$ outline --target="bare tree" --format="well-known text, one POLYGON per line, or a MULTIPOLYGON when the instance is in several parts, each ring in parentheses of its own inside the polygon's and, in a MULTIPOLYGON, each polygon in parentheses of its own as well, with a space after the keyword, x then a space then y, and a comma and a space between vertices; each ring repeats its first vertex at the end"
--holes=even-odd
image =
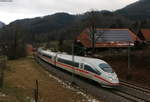
POLYGON ((88 16, 87 20, 88 22, 87 23, 87 27, 89 27, 91 32, 91 33, 90 36, 91 34, 92 44, 92 53, 96 52, 95 51, 95 36, 96 30, 96 26, 97 22, 96 24, 98 18, 97 11, 92 10, 91 12, 88 12, 88 16))
POLYGON ((98 11, 93 10, 87 13, 88 16, 86 20, 87 24, 86 22, 86 27, 90 28, 90 37, 92 41, 92 53, 95 53, 95 49, 96 45, 95 45, 99 38, 102 38, 100 37, 104 34, 105 30, 102 30, 98 32, 96 28, 101 24, 98 23, 101 23, 101 16, 100 16, 98 11))

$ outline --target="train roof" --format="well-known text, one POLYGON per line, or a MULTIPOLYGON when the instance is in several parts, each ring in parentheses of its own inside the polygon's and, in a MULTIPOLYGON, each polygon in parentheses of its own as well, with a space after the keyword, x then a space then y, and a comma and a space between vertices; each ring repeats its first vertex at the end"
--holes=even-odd
POLYGON ((51 50, 41 50, 41 52, 47 55, 52 55, 50 56, 54 55, 53 56, 57 54, 54 52, 49 51, 51 50))
MULTIPOLYGON (((74 56, 74 61, 80 63, 87 63, 99 65, 101 63, 106 63, 106 62, 100 59, 87 57, 78 56, 74 56)), ((41 50, 42 52, 43 53, 47 55, 56 56, 56 54, 58 58, 60 58, 72 61, 72 55, 65 54, 61 53, 52 52, 48 50, 41 50)))
MULTIPOLYGON (((77 62, 81 62, 79 63, 86 62, 92 64, 94 64, 92 63, 99 65, 97 64, 103 63, 107 63, 104 61, 96 58, 84 57, 78 56, 74 56, 74 61, 77 62)), ((68 60, 71 60, 72 62, 72 55, 66 55, 68 54, 64 55, 66 54, 58 54, 58 57, 61 58, 68 60)))

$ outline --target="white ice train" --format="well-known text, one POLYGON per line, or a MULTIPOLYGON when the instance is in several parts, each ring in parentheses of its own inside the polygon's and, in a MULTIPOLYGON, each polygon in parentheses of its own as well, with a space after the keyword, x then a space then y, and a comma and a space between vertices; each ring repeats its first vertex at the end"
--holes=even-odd
POLYGON ((43 60, 50 64, 54 65, 65 70, 66 70, 70 72, 86 78, 93 80, 97 82, 102 86, 107 87, 114 87, 119 85, 119 81, 117 76, 113 69, 111 68, 109 64, 102 60, 94 58, 84 57, 76 56, 72 57, 72 55, 63 54, 59 54, 54 52, 49 51, 40 49, 38 49, 37 54, 38 57, 43 60))

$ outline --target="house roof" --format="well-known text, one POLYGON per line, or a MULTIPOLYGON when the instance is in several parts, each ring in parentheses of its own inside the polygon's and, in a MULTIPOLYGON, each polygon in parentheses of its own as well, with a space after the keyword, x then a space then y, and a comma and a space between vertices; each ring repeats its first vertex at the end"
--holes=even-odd
POLYGON ((150 29, 141 29, 141 31, 146 41, 150 41, 150 29))
MULTIPOLYGON (((95 38, 96 42, 95 46, 98 47, 128 47, 130 43, 130 47, 131 45, 133 46, 135 41, 138 40, 140 40, 135 34, 128 29, 98 29, 100 28, 96 29, 95 38)), ((91 48, 92 46, 92 39, 90 38, 93 38, 89 35, 92 35, 89 33, 91 33, 90 29, 87 29, 83 31, 77 38, 85 47, 91 48)))
POLYGON ((79 40, 82 44, 83 45, 88 48, 90 48, 92 45, 90 38, 88 34, 89 33, 87 29, 85 30, 78 36, 77 35, 77 40, 79 40))
POLYGON ((96 42, 117 42, 115 41, 120 42, 133 42, 137 40, 139 40, 139 38, 128 29, 96 29, 96 37, 95 35, 96 42))

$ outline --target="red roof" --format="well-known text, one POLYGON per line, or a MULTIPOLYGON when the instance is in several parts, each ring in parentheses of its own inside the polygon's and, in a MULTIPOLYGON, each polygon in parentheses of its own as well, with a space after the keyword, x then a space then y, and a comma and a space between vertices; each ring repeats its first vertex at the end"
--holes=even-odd
POLYGON ((150 41, 150 29, 141 29, 141 31, 146 41, 150 41))
MULTIPOLYGON (((126 41, 122 42, 116 41, 102 42, 96 42, 95 46, 98 48, 101 47, 128 47, 130 43, 130 46, 134 46, 134 42, 138 40, 139 41, 141 40, 132 32, 128 29, 106 29, 109 30, 128 30, 130 34, 130 36, 132 40, 133 41, 127 42, 128 41, 124 42, 126 41)), ((92 43, 90 38, 89 35, 89 29, 85 29, 77 38, 77 40, 81 42, 85 47, 90 48, 92 47, 92 43)))
POLYGON ((92 44, 91 43, 88 33, 87 29, 83 31, 77 38, 77 40, 79 40, 84 46, 88 48, 91 47, 92 44))

